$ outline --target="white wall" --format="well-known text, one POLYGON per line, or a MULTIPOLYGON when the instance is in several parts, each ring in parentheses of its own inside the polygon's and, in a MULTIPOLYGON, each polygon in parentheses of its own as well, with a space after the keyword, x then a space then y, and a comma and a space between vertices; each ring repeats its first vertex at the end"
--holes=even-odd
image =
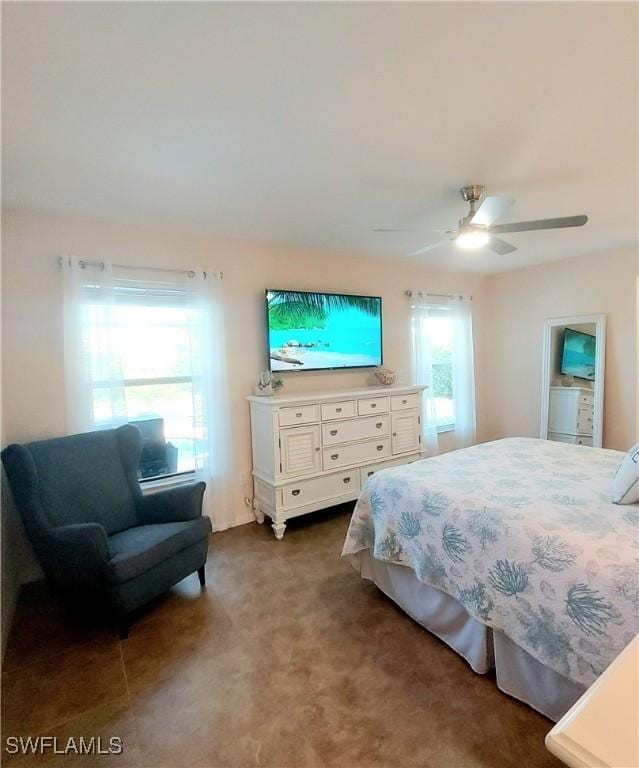
MULTIPOLYGON (((66 430, 64 393, 61 273, 55 259, 69 253, 90 259, 111 259, 118 263, 186 268, 199 263, 224 270, 225 275, 229 365, 232 395, 231 416, 235 438, 234 453, 237 522, 252 519, 241 499, 250 493, 250 444, 248 410, 244 396, 251 391, 258 371, 265 365, 264 288, 270 287, 367 293, 383 296, 385 363, 399 373, 399 382, 407 382, 409 374, 408 304, 405 289, 471 293, 474 297, 475 351, 479 440, 512 435, 538 435, 543 321, 548 317, 600 313, 608 313, 605 387, 604 446, 624 449, 633 441, 635 429, 635 340, 636 252, 631 249, 584 258, 571 259, 486 277, 421 268, 406 262, 376 261, 323 252, 226 242, 204 235, 164 232, 82 219, 4 211, 2 235, 2 445, 64 434, 66 430)), ((11 504, 4 503, 2 513, 3 550, 12 556, 3 558, 3 611, 11 602, 18 582, 38 575, 11 504)), ((286 391, 366 385, 370 373, 353 371, 287 375, 286 391)), ((441 450, 450 448, 450 436, 442 435, 441 450)))
MULTIPOLYGON (((2 369, 3 445, 66 434, 64 389, 61 272, 55 258, 66 253, 93 260, 110 259, 117 263, 185 268, 200 263, 225 271, 227 331, 236 488, 236 521, 252 520, 252 512, 243 505, 244 496, 251 495, 250 482, 251 457, 248 405, 243 398, 251 392, 260 369, 266 367, 264 289, 268 287, 362 293, 383 296, 385 364, 398 372, 399 382, 408 383, 410 369, 408 325, 409 305, 404 293, 406 289, 469 293, 474 295, 477 373, 481 398, 481 330, 485 278, 417 267, 413 264, 346 257, 338 254, 242 244, 191 234, 165 233, 86 220, 5 211, 3 219, 2 310, 3 365, 2 369)), ((285 373, 285 391, 297 391, 366 385, 371 372, 285 373)), ((19 556, 29 576, 35 574, 26 555, 19 556)), ((443 451, 450 447, 450 436, 444 435, 441 442, 443 451)))
POLYGON ((628 248, 612 252, 548 263, 491 276, 486 283, 486 305, 488 309, 485 326, 485 391, 484 434, 488 440, 504 436, 539 436, 542 340, 544 321, 549 318, 607 313, 603 446, 626 451, 635 439, 636 401, 636 327, 635 314, 637 263, 637 249, 628 248))

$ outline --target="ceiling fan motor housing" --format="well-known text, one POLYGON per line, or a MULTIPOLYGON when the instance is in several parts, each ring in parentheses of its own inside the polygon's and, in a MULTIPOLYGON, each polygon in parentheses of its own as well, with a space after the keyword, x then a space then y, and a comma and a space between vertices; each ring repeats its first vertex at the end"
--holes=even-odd
POLYGON ((460 194, 464 201, 468 203, 470 208, 468 215, 459 221, 459 228, 461 229, 469 225, 470 221, 476 213, 476 206, 483 194, 485 189, 483 185, 474 184, 463 187, 460 190, 460 194))
POLYGON ((470 203, 475 203, 479 201, 484 192, 485 188, 483 185, 478 185, 469 185, 461 188, 460 193, 464 201, 470 203))

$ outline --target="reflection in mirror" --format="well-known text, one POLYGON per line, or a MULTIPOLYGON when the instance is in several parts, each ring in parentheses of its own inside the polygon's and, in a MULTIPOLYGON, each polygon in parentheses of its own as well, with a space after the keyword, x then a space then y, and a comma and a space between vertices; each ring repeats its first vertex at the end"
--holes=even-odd
POLYGON ((540 436, 550 440, 581 445, 601 447, 603 427, 602 420, 605 329, 605 316, 585 316, 546 320, 544 332, 544 350, 542 384, 542 416, 540 436))

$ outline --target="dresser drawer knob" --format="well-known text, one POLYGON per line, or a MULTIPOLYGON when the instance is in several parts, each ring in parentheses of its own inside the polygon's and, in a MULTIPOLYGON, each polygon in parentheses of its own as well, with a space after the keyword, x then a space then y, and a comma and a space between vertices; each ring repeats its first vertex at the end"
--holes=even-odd
POLYGON ((338 434, 338 430, 336 429, 334 429, 330 431, 330 435, 333 436, 334 436, 338 434))
POLYGON ((346 485, 347 484, 351 481, 351 478, 349 477, 345 477, 344 479, 343 477, 343 481, 346 485))
POLYGON ((342 408, 340 407, 338 408, 336 408, 335 411, 336 413, 340 413, 342 412, 342 408))
POLYGON ((379 445, 376 447, 377 451, 382 451, 384 447, 383 445, 379 445))
POLYGON ((291 491, 293 496, 298 496, 300 492, 300 489, 295 489, 291 491))
POLYGON ((371 403, 370 406, 372 408, 376 408, 377 404, 378 403, 371 403))
POLYGON ((337 460, 339 456, 339 454, 334 454, 329 457, 333 460, 337 460))
POLYGON ((407 400, 405 399, 403 399, 402 402, 402 404, 407 404, 407 400))
POLYGON ((299 418, 303 416, 303 413, 302 412, 298 412, 295 414, 297 418, 299 418))
POLYGON ((382 428, 383 424, 382 422, 378 422, 377 424, 376 422, 376 428, 382 428))
POLYGON ((393 437, 396 437, 397 435, 396 431, 395 433, 394 431, 392 434, 393 437))

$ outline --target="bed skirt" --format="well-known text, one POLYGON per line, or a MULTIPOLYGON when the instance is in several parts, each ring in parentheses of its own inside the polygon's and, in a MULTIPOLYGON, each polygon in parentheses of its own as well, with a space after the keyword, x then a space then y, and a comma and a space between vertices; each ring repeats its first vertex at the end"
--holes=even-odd
POLYGON ((368 549, 350 557, 363 578, 373 581, 381 590, 419 624, 438 637, 464 658, 476 673, 483 674, 495 668, 497 685, 504 692, 524 702, 553 721, 558 721, 583 693, 586 687, 572 681, 543 665, 501 632, 486 626, 470 616, 458 601, 441 591, 420 582, 409 567, 374 559, 368 549))

